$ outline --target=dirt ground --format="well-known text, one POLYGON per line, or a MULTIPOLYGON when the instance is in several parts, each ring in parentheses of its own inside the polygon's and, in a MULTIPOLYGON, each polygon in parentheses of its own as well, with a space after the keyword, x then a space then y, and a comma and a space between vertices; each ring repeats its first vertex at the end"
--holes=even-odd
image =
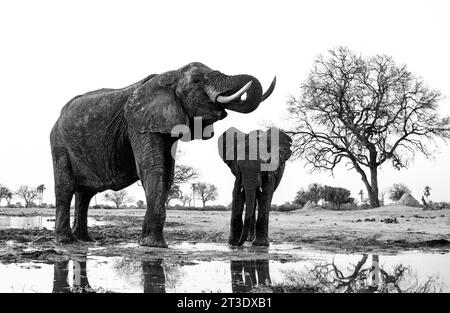
MULTIPOLYGON (((333 211, 321 209, 310 209, 287 212, 271 212, 270 217, 269 235, 272 246, 279 244, 287 245, 294 249, 306 249, 323 250, 334 253, 371 253, 375 252, 390 254, 408 250, 428 250, 446 252, 450 251, 450 210, 425 211, 420 208, 397 206, 385 206, 376 209, 353 211, 333 211)), ((61 255, 81 253, 87 249, 95 250, 97 254, 131 256, 139 257, 143 255, 184 259, 254 258, 256 252, 260 258, 267 249, 250 247, 213 251, 192 251, 186 258, 186 251, 141 247, 136 244, 140 235, 145 210, 121 210, 90 210, 89 217, 99 221, 107 222, 106 225, 89 227, 89 232, 96 242, 71 245, 56 245, 53 231, 45 229, 8 229, 0 230, 0 261, 18 262, 28 259, 35 260, 41 258, 48 261, 61 255)), ((219 248, 226 245, 229 227, 230 212, 218 212, 168 210, 165 228, 165 237, 169 247, 183 242, 206 243, 216 243, 219 248)), ((0 208, 0 215, 15 216, 43 216, 50 220, 54 219, 54 209, 34 209, 0 208)), ((289 258, 286 254, 279 255, 275 252, 267 256, 271 259, 289 258)))

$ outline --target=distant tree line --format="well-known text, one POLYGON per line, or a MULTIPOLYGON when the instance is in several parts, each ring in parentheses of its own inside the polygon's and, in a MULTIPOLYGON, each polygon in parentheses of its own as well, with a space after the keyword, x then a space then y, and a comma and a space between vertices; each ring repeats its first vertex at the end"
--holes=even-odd
MULTIPOLYGON (((199 176, 198 170, 189 165, 177 164, 174 169, 174 175, 173 182, 169 191, 166 203, 166 207, 169 208, 169 205, 172 200, 179 200, 183 207, 188 207, 192 208, 190 204, 198 198, 202 203, 203 208, 206 209, 207 202, 216 200, 218 195, 218 190, 216 186, 212 184, 204 182, 191 182, 199 176), (191 183, 190 188, 191 193, 182 193, 181 185, 191 183)), ((127 191, 123 189, 119 191, 109 191, 104 194, 103 199, 108 202, 112 202, 115 208, 125 207, 125 205, 134 201, 132 197, 128 195, 127 191)), ((142 200, 138 200, 135 206, 130 206, 142 209, 146 209, 146 203, 142 200)), ((108 205, 98 205, 93 208, 110 208, 108 205)), ((222 206, 218 206, 217 209, 221 210, 222 206)))
POLYGON ((3 200, 5 200, 8 207, 23 207, 22 202, 18 202, 15 204, 10 203, 15 196, 20 199, 24 201, 25 203, 24 207, 26 208, 30 207, 47 206, 45 203, 42 203, 43 195, 45 188, 44 184, 39 185, 35 189, 27 185, 22 185, 15 191, 10 190, 9 188, 0 184, 0 206, 3 200), (39 200, 39 205, 34 202, 35 200, 39 200))
POLYGON ((297 193, 294 202, 295 203, 301 206, 303 206, 309 202, 315 205, 318 205, 320 201, 323 204, 327 203, 332 205, 334 209, 340 210, 343 204, 355 204, 355 199, 351 195, 350 190, 340 187, 335 187, 314 183, 309 185, 307 189, 300 189, 297 193))

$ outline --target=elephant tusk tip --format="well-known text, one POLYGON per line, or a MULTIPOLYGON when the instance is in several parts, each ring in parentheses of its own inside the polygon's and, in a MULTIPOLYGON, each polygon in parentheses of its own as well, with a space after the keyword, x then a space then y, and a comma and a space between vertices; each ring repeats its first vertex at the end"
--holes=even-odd
POLYGON ((261 102, 262 102, 268 98, 272 93, 276 85, 277 78, 275 75, 269 87, 266 92, 262 95, 261 102))

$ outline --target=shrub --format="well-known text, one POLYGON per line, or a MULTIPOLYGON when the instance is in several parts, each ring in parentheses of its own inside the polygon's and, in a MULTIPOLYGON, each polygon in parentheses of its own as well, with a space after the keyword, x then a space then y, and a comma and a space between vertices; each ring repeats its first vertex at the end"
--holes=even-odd
POLYGON ((310 199, 309 198, 308 192, 303 189, 303 188, 298 191, 294 200, 294 203, 298 205, 303 207, 310 199))
POLYGON ((393 201, 397 201, 406 193, 411 193, 410 189, 405 185, 401 183, 395 183, 389 190, 389 199, 391 199, 393 201))
POLYGON ((371 206, 371 205, 366 202, 367 203, 363 203, 358 206, 359 209, 361 210, 365 210, 373 208, 371 206))
POLYGON ((446 209, 450 209, 450 203, 448 202, 436 202, 430 201, 429 203, 429 207, 433 210, 446 209))
POLYGON ((350 197, 351 193, 350 190, 344 188, 338 187, 323 186, 322 191, 323 199, 328 202, 333 204, 338 211, 342 205, 345 204, 353 204, 354 202, 354 198, 350 197))
POLYGON ((296 203, 292 203, 286 202, 286 203, 279 205, 272 205, 271 207, 271 211, 287 212, 300 209, 302 208, 302 206, 296 203))
POLYGON ((357 210, 361 209, 357 204, 353 203, 347 203, 340 205, 340 207, 336 209, 338 210, 345 211, 357 210))
POLYGON ((167 210, 183 210, 202 211, 229 211, 230 209, 225 206, 221 205, 216 205, 201 207, 184 206, 184 207, 180 205, 175 205, 173 206, 169 206, 168 205, 167 210))
POLYGON ((107 210, 116 209, 115 207, 108 205, 102 204, 98 204, 96 205, 90 206, 90 208, 95 209, 105 209, 107 210))

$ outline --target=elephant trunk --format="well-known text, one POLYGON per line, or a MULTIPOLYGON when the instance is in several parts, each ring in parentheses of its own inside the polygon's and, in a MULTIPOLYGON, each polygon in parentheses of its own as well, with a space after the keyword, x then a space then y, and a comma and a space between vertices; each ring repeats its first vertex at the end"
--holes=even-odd
POLYGON ((275 87, 276 81, 275 77, 265 94, 263 95, 261 83, 254 77, 246 74, 229 76, 223 74, 219 72, 213 72, 209 74, 210 83, 215 91, 211 96, 215 102, 221 103, 225 109, 243 113, 249 113, 255 110, 259 105, 263 101, 271 94, 275 87), (241 97, 246 93, 246 98, 241 100, 241 97))
POLYGON ((239 246, 240 246, 246 241, 250 231, 251 227, 255 227, 253 223, 256 205, 256 190, 255 186, 249 187, 251 186, 244 186, 244 189, 246 201, 246 209, 244 223, 240 238, 237 244, 239 246))

